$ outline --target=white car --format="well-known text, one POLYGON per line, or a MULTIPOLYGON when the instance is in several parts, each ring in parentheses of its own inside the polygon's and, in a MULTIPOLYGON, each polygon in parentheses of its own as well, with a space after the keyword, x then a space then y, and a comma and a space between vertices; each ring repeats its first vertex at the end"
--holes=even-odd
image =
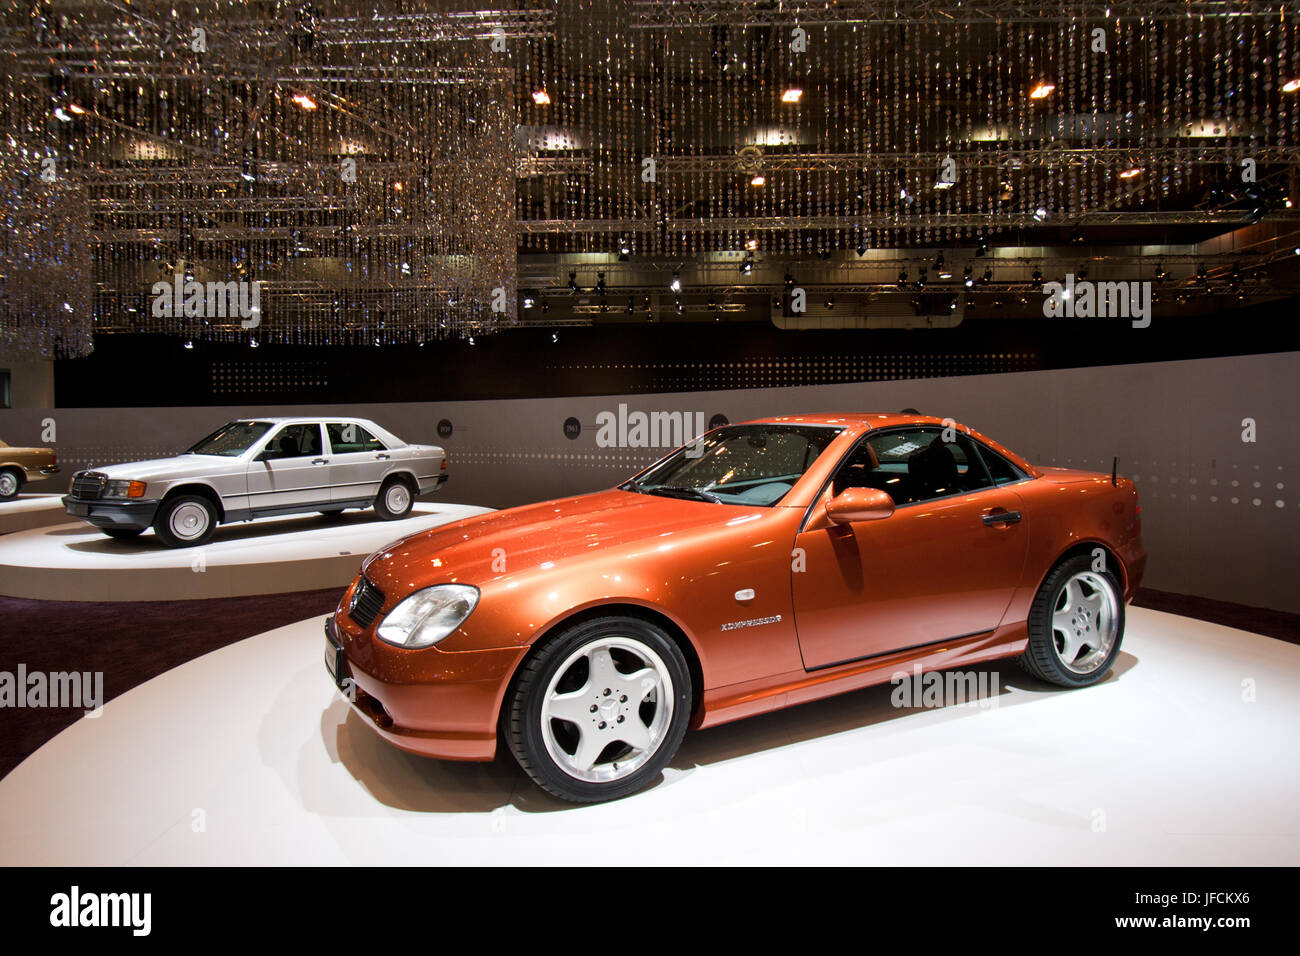
POLYGON ((275 515, 312 512, 335 515, 349 508, 372 508, 380 518, 391 520, 407 516, 416 496, 438 489, 447 479, 445 454, 441 447, 406 443, 373 422, 359 417, 251 418, 228 423, 179 456, 76 472, 64 502, 67 513, 87 521, 113 538, 132 538, 151 527, 162 542, 171 547, 197 546, 210 540, 218 524, 275 515))

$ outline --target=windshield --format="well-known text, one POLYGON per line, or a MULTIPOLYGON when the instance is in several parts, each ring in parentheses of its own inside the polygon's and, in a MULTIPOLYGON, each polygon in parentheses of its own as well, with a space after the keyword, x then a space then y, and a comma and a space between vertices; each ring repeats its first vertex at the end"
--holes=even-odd
POLYGON ((768 424, 723 426, 677 451, 639 477, 621 486, 624 490, 732 504, 772 506, 782 499, 842 429, 832 427, 768 424))
POLYGON ((237 457, 246 451, 271 428, 271 423, 258 421, 231 422, 205 438, 186 451, 191 454, 213 455, 227 457, 237 457))

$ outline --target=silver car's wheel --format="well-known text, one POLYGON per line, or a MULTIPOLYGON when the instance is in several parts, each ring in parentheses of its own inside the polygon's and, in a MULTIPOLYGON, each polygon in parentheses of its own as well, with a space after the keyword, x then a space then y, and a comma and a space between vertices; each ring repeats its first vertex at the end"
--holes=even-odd
POLYGON ((206 543, 214 534, 218 516, 214 506, 205 496, 185 494, 165 501, 159 508, 154 523, 154 530, 160 540, 169 547, 191 547, 206 543))
POLYGON ((594 802, 627 796, 656 778, 677 751, 689 721, 694 697, 691 672, 681 647, 661 626, 640 618, 620 615, 585 620, 541 642, 524 662, 514 680, 502 726, 513 754, 535 783, 556 796, 576 802, 594 802))
POLYGON ((375 501, 374 508, 376 515, 385 520, 400 519, 410 513, 413 505, 413 492, 411 487, 404 479, 393 477, 387 480, 381 488, 375 501))
POLYGON ((1056 652, 1061 663, 1072 672, 1081 675, 1090 674, 1108 660, 1118 631, 1118 600, 1111 578, 1091 571, 1080 571, 1067 578, 1058 591, 1052 616, 1052 628, 1056 652))
POLYGON ((546 690, 539 727, 549 755, 561 769, 576 779, 591 782, 609 782, 628 777, 651 760, 665 739, 673 713, 673 680, 659 654, 642 642, 631 638, 614 637, 597 640, 573 651, 555 672, 546 690))
POLYGON ((17 474, 11 470, 0 470, 0 500, 4 500, 12 498, 16 496, 20 487, 21 482, 17 474))
POLYGON ((385 503, 389 510, 396 513, 404 512, 410 505, 411 498, 409 490, 403 484, 393 484, 385 494, 385 503))
POLYGON ((210 525, 210 518, 207 510, 196 502, 187 502, 172 511, 168 521, 169 530, 178 539, 185 542, 193 541, 202 537, 207 531, 210 525))

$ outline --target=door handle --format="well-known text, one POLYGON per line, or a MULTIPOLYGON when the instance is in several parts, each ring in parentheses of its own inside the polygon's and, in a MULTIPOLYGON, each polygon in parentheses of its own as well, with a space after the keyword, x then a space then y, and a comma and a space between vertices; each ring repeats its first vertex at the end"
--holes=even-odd
POLYGON ((316 465, 321 464, 327 464, 329 460, 326 458, 317 458, 312 460, 312 464, 316 465))
POLYGON ((375 455, 375 460, 389 460, 391 456, 385 453, 379 453, 375 455))
POLYGON ((1021 511, 1013 511, 999 510, 982 516, 983 523, 987 526, 992 526, 1000 524, 1011 524, 1018 523, 1022 518, 1021 511))

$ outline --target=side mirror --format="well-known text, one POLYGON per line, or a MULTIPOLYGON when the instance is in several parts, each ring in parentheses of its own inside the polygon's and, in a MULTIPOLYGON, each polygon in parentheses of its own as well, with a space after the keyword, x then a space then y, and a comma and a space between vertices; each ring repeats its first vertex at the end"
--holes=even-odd
POLYGON ((879 489, 861 488, 848 488, 830 500, 826 506, 827 517, 833 524, 846 525, 855 522, 888 518, 894 513, 895 503, 889 494, 879 489))

